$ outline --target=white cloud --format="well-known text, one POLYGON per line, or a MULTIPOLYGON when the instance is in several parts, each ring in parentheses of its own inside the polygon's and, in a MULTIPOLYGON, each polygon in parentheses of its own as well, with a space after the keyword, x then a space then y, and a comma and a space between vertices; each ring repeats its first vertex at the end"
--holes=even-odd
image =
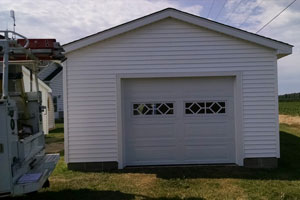
MULTIPOLYGON (((279 83, 279 93, 300 92, 300 64, 299 60, 300 56, 300 2, 295 2, 291 7, 286 10, 278 17, 261 31, 260 30, 259 34, 294 45, 293 54, 281 59, 278 61, 279 83)), ((239 4, 240 0, 230 0, 226 8, 226 17, 230 16, 230 17, 227 23, 231 25, 238 26, 244 21, 257 5, 259 5, 253 13, 249 17, 242 28, 252 32, 255 32, 272 19, 277 14, 293 1, 279 0, 251 0, 246 3, 242 0, 242 2, 232 15, 230 12, 239 4)))
MULTIPOLYGON (((17 23, 17 31, 29 37, 53 37, 62 43, 69 42, 106 29, 123 23, 152 13, 168 7, 173 7, 198 15, 199 15, 203 6, 182 6, 176 1, 125 0, 103 0, 99 1, 91 0, 87 0, 83 1, 79 0, 55 0, 50 1, 42 0, 34 0, 36 1, 27 0, 9 1, 1 0, 0 5, 0 17, 6 14, 6 21, 9 19, 9 10, 13 9, 16 13, 17 23)), ((6 29, 6 22, 5 23, 0 23, 0 29, 6 29)), ((10 28, 12 23, 10 21, 10 28)))

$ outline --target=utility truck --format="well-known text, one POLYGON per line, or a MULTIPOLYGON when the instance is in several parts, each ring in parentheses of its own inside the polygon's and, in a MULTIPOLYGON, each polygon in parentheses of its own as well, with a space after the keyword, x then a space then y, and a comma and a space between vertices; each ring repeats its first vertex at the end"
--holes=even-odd
POLYGON ((41 103, 41 94, 40 94, 37 74, 40 66, 46 65, 50 62, 58 62, 64 60, 63 50, 59 43, 54 39, 28 39, 22 35, 15 32, 6 30, 7 31, 0 31, 0 89, 0 187, 0 196, 12 196, 35 192, 45 186, 49 185, 48 179, 55 167, 59 159, 59 154, 45 154, 45 142, 42 123, 42 115, 45 111, 41 103), (30 92, 25 92, 22 71, 22 65, 30 70, 30 92))

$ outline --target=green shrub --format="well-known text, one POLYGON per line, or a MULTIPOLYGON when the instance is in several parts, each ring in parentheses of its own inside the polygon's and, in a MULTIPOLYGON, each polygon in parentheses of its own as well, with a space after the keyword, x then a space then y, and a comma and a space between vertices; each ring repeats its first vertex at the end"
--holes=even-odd
POLYGON ((283 114, 296 116, 300 116, 300 101, 279 101, 279 114, 283 114))

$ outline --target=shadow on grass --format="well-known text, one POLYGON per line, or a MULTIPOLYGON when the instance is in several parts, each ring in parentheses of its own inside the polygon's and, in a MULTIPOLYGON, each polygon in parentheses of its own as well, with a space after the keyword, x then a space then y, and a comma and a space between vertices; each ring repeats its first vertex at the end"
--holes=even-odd
POLYGON ((279 163, 280 168, 290 169, 294 169, 296 168, 300 169, 300 137, 298 137, 286 132, 281 132, 280 135, 280 142, 281 154, 281 158, 279 163))
POLYGON ((289 133, 285 132, 280 132, 281 140, 281 157, 279 160, 279 164, 278 168, 274 169, 251 169, 243 167, 233 166, 205 166, 163 167, 157 167, 149 168, 145 167, 137 168, 126 168, 122 170, 116 171, 116 173, 135 173, 156 174, 156 176, 160 178, 167 179, 208 178, 216 178, 214 179, 223 178, 252 179, 263 180, 300 180, 300 138, 289 133))
POLYGON ((58 127, 60 128, 56 128, 50 131, 49 130, 49 134, 58 133, 63 133, 64 132, 64 128, 62 127, 58 127))
MULTIPOLYGON (((129 194, 118 191, 101 191, 85 189, 80 189, 78 190, 70 190, 52 191, 48 191, 36 193, 28 195, 26 195, 14 198, 12 199, 21 199, 28 200, 26 199, 35 200, 55 200, 53 199, 58 200, 62 199, 65 200, 70 199, 75 200, 94 199, 121 200, 119 199, 125 200, 130 200, 138 198, 140 199, 157 200, 159 199, 164 200, 177 200, 182 199, 178 197, 170 198, 161 197, 163 198, 152 198, 147 196, 135 194, 129 194)), ((186 198, 189 200, 203 200, 203 198, 186 198)))
POLYGON ((64 150, 60 150, 62 151, 59 151, 60 156, 64 156, 65 154, 64 155, 64 150))

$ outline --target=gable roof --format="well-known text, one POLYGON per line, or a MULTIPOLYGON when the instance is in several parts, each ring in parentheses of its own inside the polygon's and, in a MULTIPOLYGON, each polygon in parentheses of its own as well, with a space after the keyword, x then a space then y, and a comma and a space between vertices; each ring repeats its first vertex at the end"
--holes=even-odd
POLYGON ((95 43, 138 28, 158 21, 164 19, 168 18, 172 18, 192 24, 209 29, 210 30, 218 32, 238 38, 244 40, 264 46, 273 49, 277 50, 277 57, 279 58, 283 57, 292 53, 292 45, 279 41, 256 34, 239 29, 234 27, 223 24, 201 17, 188 13, 171 8, 165 9, 140 18, 134 20, 114 27, 85 37, 63 45, 65 52, 68 53, 95 43))
POLYGON ((53 72, 46 77, 43 81, 51 81, 55 76, 61 72, 63 68, 60 66, 58 66, 53 72))
POLYGON ((42 69, 38 74, 38 78, 48 83, 48 82, 53 80, 62 70, 63 69, 61 65, 60 64, 56 62, 53 62, 51 63, 42 69))
POLYGON ((60 72, 56 74, 56 76, 51 79, 51 81, 49 81, 49 84, 52 82, 52 83, 56 81, 56 79, 61 79, 62 80, 63 79, 62 74, 63 76, 63 70, 61 71, 60 72))

